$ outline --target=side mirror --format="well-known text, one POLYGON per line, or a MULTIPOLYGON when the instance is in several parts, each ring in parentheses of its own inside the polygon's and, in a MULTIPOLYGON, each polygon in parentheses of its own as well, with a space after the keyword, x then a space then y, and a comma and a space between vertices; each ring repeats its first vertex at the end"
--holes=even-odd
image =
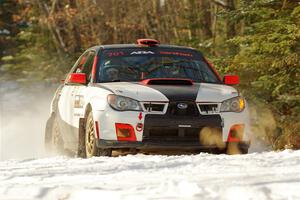
POLYGON ((227 85, 236 85, 240 83, 239 78, 239 76, 235 75, 225 75, 223 79, 223 82, 227 85))
POLYGON ((82 84, 86 84, 86 74, 84 73, 71 73, 68 78, 68 83, 73 83, 82 84))

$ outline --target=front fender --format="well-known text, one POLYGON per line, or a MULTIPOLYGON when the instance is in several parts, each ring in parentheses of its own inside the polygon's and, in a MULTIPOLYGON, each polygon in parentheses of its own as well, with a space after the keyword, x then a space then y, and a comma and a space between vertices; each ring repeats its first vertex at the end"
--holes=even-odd
POLYGON ((92 109, 92 110, 97 111, 101 111, 105 110, 105 109, 107 105, 107 101, 105 97, 105 99, 97 97, 92 97, 89 101, 87 105, 85 106, 85 110, 86 110, 88 105, 90 105, 92 109))

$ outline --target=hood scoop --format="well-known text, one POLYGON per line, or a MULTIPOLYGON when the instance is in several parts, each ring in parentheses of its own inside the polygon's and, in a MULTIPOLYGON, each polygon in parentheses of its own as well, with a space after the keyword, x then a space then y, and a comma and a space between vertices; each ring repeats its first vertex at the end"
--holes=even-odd
POLYGON ((146 79, 140 82, 143 84, 146 85, 193 85, 194 83, 191 79, 175 78, 155 78, 151 79, 146 79))

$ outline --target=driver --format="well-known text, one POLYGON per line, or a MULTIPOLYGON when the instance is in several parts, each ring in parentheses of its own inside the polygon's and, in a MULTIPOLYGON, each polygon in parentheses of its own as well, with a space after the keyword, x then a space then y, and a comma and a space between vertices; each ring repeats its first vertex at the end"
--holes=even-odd
POLYGON ((180 78, 178 77, 182 78, 182 76, 185 77, 183 73, 182 74, 180 66, 176 65, 168 67, 168 70, 170 77, 175 77, 180 78))
POLYGON ((119 80, 119 70, 115 68, 107 68, 105 72, 105 73, 107 77, 105 78, 109 81, 114 81, 119 80))

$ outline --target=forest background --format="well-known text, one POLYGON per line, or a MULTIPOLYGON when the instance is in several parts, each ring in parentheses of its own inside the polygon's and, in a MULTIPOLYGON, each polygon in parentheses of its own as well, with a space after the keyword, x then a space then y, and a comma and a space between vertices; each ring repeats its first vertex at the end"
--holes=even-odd
POLYGON ((83 51, 90 46, 101 44, 124 43, 135 43, 137 38, 154 38, 159 40, 163 43, 190 46, 202 51, 222 75, 229 74, 236 74, 240 76, 241 83, 238 87, 251 104, 251 116, 255 137, 271 145, 273 149, 282 149, 287 148, 300 149, 300 0, 294 0, 0 0, 0 82, 14 81, 24 85, 36 82, 53 83, 58 83, 83 51))

